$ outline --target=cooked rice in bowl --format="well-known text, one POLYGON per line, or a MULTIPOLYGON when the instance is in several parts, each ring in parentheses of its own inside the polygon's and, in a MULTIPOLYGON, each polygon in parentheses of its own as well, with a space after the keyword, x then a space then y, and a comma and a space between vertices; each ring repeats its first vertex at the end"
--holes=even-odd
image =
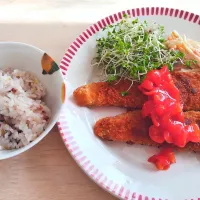
POLYGON ((45 88, 34 75, 28 72, 15 69, 7 69, 5 70, 0 70, 0 147, 3 149, 14 149, 22 147, 30 143, 35 139, 44 131, 48 124, 51 116, 51 111, 45 104, 42 99, 46 94, 45 88))

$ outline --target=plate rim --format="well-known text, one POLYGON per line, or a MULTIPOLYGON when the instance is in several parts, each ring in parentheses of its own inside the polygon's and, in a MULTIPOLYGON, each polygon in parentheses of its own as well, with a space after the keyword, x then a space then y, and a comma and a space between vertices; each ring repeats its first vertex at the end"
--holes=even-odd
MULTIPOLYGON (((151 16, 153 15, 160 16, 166 16, 174 18, 178 18, 195 24, 200 25, 200 15, 184 10, 176 8, 162 7, 139 7, 130 9, 117 12, 106 17, 101 19, 87 28, 74 40, 65 53, 60 63, 60 67, 61 71, 65 77, 70 64, 80 47, 92 36, 98 32, 106 26, 112 24, 121 20, 124 14, 128 14, 132 17, 151 16)), ((85 173, 88 177, 103 189, 118 198, 128 200, 130 199, 135 200, 155 200, 155 197, 150 197, 142 194, 138 194, 122 185, 118 185, 111 180, 99 170, 98 167, 94 166, 81 149, 76 142, 66 120, 64 111, 61 112, 57 125, 62 139, 65 145, 72 157, 78 165, 85 173)), ((167 197, 160 197, 159 200, 167 200, 167 197)))

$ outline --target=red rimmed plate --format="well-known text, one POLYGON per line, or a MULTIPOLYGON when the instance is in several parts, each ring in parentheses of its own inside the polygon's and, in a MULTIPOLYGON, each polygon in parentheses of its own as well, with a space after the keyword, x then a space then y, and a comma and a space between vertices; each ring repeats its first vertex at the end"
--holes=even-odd
POLYGON ((154 21, 160 24, 164 25, 166 33, 169 33, 175 29, 181 34, 185 34, 189 37, 195 40, 200 40, 200 19, 199 15, 176 9, 157 7, 149 8, 138 8, 120 12, 109 16, 99 21, 87 29, 74 41, 65 54, 61 62, 60 67, 65 76, 67 89, 67 97, 64 108, 59 119, 58 125, 61 136, 67 148, 75 160, 88 176, 103 188, 109 192, 120 198, 130 200, 185 200, 198 199, 200 196, 199 188, 200 182, 200 155, 191 152, 177 153, 177 163, 167 171, 158 171, 152 170, 151 164, 147 163, 147 158, 157 151, 154 148, 135 145, 130 146, 126 144, 102 141, 93 134, 93 126, 96 120, 105 116, 112 116, 125 111, 120 108, 96 108, 92 109, 80 107, 75 104, 72 97, 74 89, 91 81, 93 78, 92 68, 90 66, 95 53, 96 39, 102 35, 102 30, 105 26, 116 22, 122 19, 123 14, 128 14, 133 18, 137 17, 141 20, 154 21))

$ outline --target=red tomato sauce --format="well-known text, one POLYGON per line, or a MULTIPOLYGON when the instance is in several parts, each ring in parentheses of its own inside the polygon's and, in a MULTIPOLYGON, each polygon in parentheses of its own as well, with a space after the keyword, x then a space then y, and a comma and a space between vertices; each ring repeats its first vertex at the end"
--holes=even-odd
POLYGON ((169 169, 170 165, 174 163, 176 163, 176 161, 174 153, 172 150, 173 149, 168 148, 166 149, 161 150, 159 154, 154 155, 148 159, 148 162, 150 162, 154 164, 158 170, 165 170, 169 169))
MULTIPOLYGON (((158 143, 162 143, 166 142, 175 145, 179 147, 183 147, 189 142, 200 142, 200 132, 199 128, 197 124, 185 125, 184 123, 183 106, 180 102, 180 94, 173 81, 170 73, 167 66, 163 66, 160 70, 152 70, 147 73, 146 77, 139 87, 139 88, 144 94, 148 96, 148 101, 145 102, 142 109, 142 113, 143 117, 150 117, 153 123, 153 124, 149 129, 149 135, 152 140, 158 143)), ((152 163, 152 156, 150 159, 152 163)))

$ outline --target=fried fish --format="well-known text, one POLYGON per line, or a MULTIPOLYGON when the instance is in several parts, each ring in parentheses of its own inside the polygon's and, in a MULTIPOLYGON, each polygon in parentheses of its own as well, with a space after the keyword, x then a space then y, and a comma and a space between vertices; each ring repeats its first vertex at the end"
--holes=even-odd
MULTIPOLYGON (((130 108, 137 109, 141 109, 144 103, 148 98, 140 92, 138 88, 139 83, 136 82, 132 83, 128 80, 120 80, 122 81, 114 82, 112 84, 105 82, 97 82, 85 85, 80 87, 75 90, 73 94, 76 102, 80 106, 85 106, 89 107, 98 106, 114 106, 130 108), (127 89, 129 91, 126 93, 127 89)), ((200 72, 190 72, 176 71, 172 73, 173 80, 180 92, 181 97, 181 101, 183 104, 183 110, 188 111, 192 110, 196 111, 200 110, 200 83, 199 85, 200 77, 200 72)))
MULTIPOLYGON (((155 142, 149 137, 149 128, 152 124, 150 118, 147 118, 143 119, 140 110, 136 111, 131 111, 112 117, 108 117, 101 119, 97 121, 94 127, 94 131, 95 135, 103 139, 103 140, 107 140, 123 142, 138 144, 152 146, 156 146, 158 147, 162 145, 155 142)), ((185 124, 197 123, 200 127, 200 112, 190 111, 184 113, 185 120, 185 124)), ((183 149, 187 150, 196 151, 200 151, 200 143, 195 143, 189 142, 183 149)))

